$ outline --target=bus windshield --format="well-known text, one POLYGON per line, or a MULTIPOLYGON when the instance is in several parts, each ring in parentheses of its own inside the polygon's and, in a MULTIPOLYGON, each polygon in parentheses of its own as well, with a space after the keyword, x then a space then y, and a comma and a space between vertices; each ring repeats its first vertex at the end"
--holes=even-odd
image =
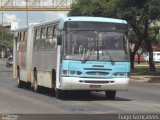
POLYGON ((78 60, 97 61, 128 61, 129 59, 127 43, 127 38, 125 34, 125 32, 121 32, 115 31, 116 32, 103 31, 99 31, 89 30, 85 31, 79 30, 70 30, 68 33, 66 38, 67 38, 64 42, 64 52, 63 59, 72 60, 78 60))

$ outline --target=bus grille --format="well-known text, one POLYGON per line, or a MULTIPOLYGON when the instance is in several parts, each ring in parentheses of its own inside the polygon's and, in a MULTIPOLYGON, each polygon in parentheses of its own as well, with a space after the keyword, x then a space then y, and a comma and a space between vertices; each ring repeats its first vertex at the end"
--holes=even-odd
POLYGON ((84 70, 106 70, 111 71, 112 69, 100 68, 84 68, 84 70))
POLYGON ((78 82, 87 83, 93 83, 98 84, 96 83, 100 84, 113 83, 115 82, 113 81, 99 81, 95 80, 97 81, 93 80, 95 81, 91 80, 81 80, 78 82))
POLYGON ((105 76, 109 74, 108 72, 104 72, 94 71, 90 71, 85 73, 88 75, 94 75, 105 76))

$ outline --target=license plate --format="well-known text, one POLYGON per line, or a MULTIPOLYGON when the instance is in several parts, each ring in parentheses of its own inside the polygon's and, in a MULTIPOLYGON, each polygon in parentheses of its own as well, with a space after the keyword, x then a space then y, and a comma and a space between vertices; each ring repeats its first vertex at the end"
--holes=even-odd
POLYGON ((90 85, 90 88, 101 88, 101 85, 90 85))

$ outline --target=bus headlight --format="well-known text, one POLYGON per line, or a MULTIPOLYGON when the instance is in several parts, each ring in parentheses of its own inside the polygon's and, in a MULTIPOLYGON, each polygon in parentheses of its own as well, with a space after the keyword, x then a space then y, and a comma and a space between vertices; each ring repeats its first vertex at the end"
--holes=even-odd
POLYGON ((124 76, 126 74, 122 72, 119 73, 120 76, 124 76))
POLYGON ((70 71, 70 74, 74 75, 75 73, 75 71, 70 71))
POLYGON ((126 76, 128 74, 124 72, 116 72, 111 75, 116 76, 126 76))
POLYGON ((118 72, 116 72, 112 74, 115 76, 118 76, 118 72))
POLYGON ((70 74, 75 75, 73 74, 81 75, 83 73, 79 71, 70 71, 70 74))
POLYGON ((82 72, 81 71, 69 70, 62 70, 63 75, 70 75, 68 74, 73 75, 82 75, 82 72))
POLYGON ((83 72, 77 71, 77 75, 81 75, 82 73, 83 72))

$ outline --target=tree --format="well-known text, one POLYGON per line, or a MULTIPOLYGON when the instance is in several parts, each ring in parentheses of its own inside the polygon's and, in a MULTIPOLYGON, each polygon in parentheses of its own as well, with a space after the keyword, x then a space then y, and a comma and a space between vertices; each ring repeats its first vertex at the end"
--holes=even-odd
POLYGON ((146 45, 147 50, 149 53, 149 61, 150 71, 156 71, 155 66, 153 60, 153 55, 152 46, 151 42, 152 40, 149 35, 148 30, 149 32, 149 26, 154 20, 159 19, 160 11, 160 1, 158 0, 140 0, 142 1, 136 0, 121 0, 121 2, 119 2, 119 8, 117 16, 118 16, 127 20, 128 21, 130 26, 136 34, 138 38, 139 41, 138 44, 136 44, 134 51, 131 55, 132 67, 133 68, 134 68, 134 64, 133 61, 135 54, 141 45, 143 40, 146 45))
POLYGON ((12 51, 13 47, 13 34, 7 29, 3 28, 3 39, 2 36, 2 26, 0 26, 0 37, 1 35, 0 40, 0 52, 3 48, 4 51, 8 51, 6 50, 9 49, 12 51))
POLYGON ((108 17, 113 16, 117 13, 114 12, 116 12, 115 8, 116 8, 118 2, 116 1, 118 0, 77 0, 77 2, 72 5, 71 10, 68 15, 71 16, 93 16, 100 17, 98 16, 108 17))
POLYGON ((149 61, 150 71, 156 71, 155 66, 153 60, 153 54, 152 50, 151 41, 149 34, 148 35, 149 26, 155 19, 160 20, 160 0, 100 0, 102 1, 96 0, 78 0, 77 3, 73 4, 73 5, 70 12, 69 11, 69 16, 96 16, 111 17, 123 19, 127 20, 130 28, 136 35, 138 39, 138 40, 135 45, 133 51, 131 51, 131 68, 134 68, 134 58, 136 53, 140 46, 141 46, 142 42, 146 44, 147 51, 149 52, 150 58, 149 56, 149 61))

